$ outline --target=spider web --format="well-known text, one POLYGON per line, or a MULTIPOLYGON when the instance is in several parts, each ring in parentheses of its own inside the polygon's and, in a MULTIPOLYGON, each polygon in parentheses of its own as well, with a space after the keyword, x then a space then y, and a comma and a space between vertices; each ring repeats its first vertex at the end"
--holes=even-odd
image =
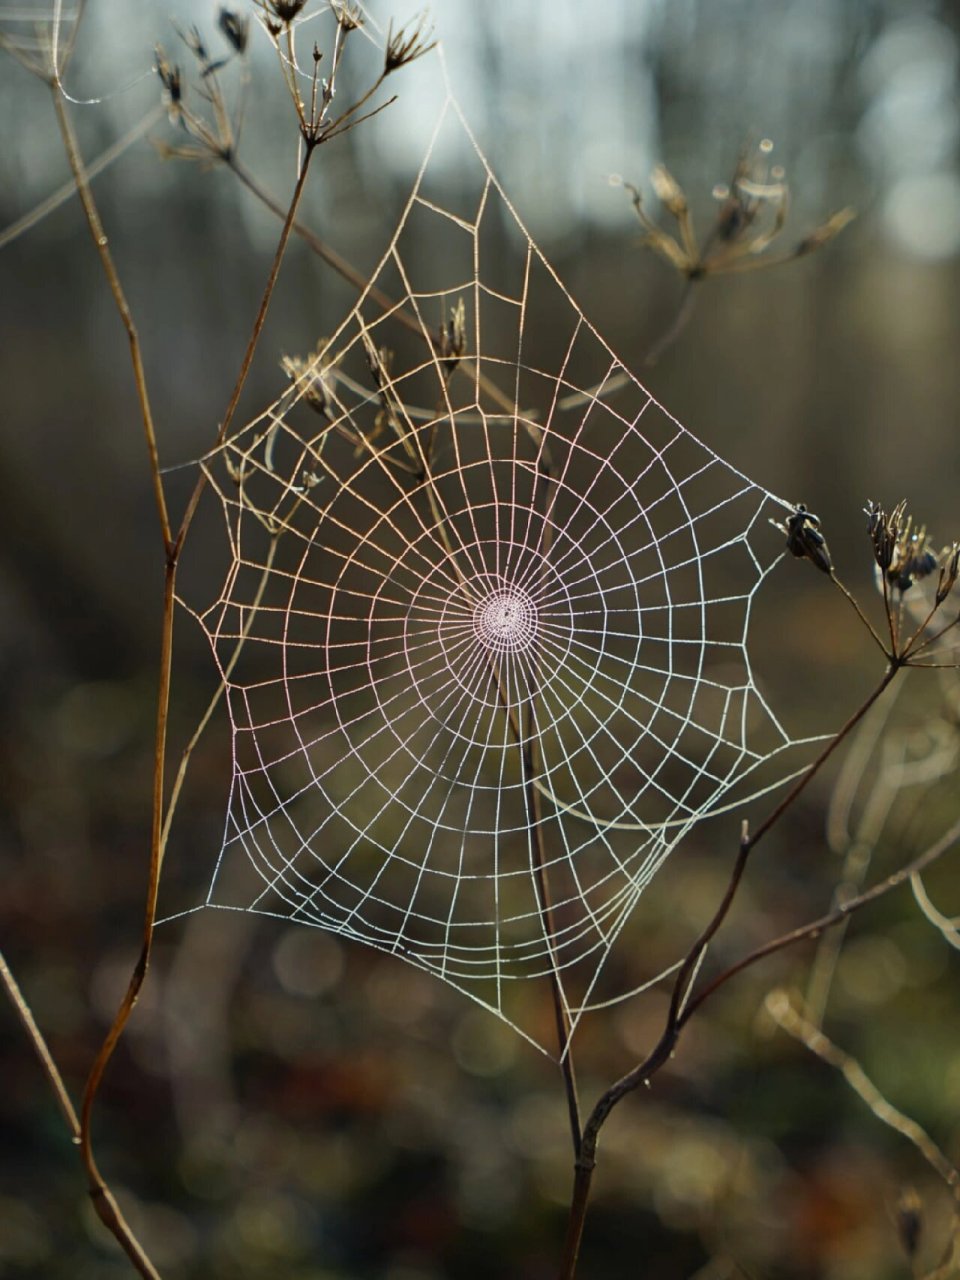
POLYGON ((231 548, 231 566, 218 599, 200 615, 223 676, 232 729, 233 775, 223 844, 206 905, 265 913, 313 925, 402 957, 464 991, 539 1044, 523 1012, 530 981, 554 977, 573 1026, 585 1010, 625 994, 601 985, 608 958, 640 896, 676 845, 699 821, 740 805, 799 771, 805 754, 764 701, 751 667, 746 640, 755 593, 782 554, 783 541, 769 523, 792 508, 740 474, 678 424, 627 371, 581 312, 524 228, 477 146, 453 98, 448 97, 396 232, 361 299, 312 360, 292 367, 293 383, 275 403, 204 464, 222 502, 231 548), (464 156, 474 181, 446 191, 431 162, 439 152, 464 156))

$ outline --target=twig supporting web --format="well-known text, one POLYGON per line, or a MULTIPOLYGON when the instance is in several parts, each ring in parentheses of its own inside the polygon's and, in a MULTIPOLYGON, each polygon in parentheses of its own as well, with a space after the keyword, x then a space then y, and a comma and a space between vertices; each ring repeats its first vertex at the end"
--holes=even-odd
POLYGON ((405 958, 474 997, 536 1043, 516 997, 528 980, 555 978, 571 1025, 600 999, 604 965, 637 900, 673 848, 702 819, 728 810, 798 772, 805 755, 764 702, 751 669, 746 640, 754 596, 783 549, 768 519, 790 509, 692 437, 630 376, 572 300, 519 220, 448 94, 418 178, 384 257, 356 306, 279 400, 204 463, 223 504, 233 556, 219 599, 200 615, 224 675, 233 734, 233 777, 225 835, 206 904, 297 919, 405 958), (431 158, 451 145, 466 157, 476 177, 469 203, 432 182, 431 158), (386 314, 369 296, 377 287, 397 301, 386 314), (559 403, 586 387, 600 388, 564 412, 559 403), (614 379, 623 384, 608 400, 601 389, 614 379))

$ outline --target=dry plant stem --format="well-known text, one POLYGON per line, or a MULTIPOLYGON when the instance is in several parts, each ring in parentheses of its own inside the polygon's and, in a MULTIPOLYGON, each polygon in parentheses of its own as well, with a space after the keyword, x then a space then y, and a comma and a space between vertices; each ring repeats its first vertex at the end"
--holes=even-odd
POLYGON ((153 938, 162 855, 161 841, 164 776, 172 655, 176 562, 171 560, 166 564, 164 594, 161 651, 155 741, 151 850, 141 952, 116 1015, 89 1073, 82 1100, 80 1144, 82 1157, 88 1176, 89 1191, 98 1215, 118 1239, 134 1265, 143 1276, 158 1278, 158 1274, 124 1219, 99 1170, 92 1147, 91 1122, 93 1106, 103 1075, 134 1008, 148 968, 153 938))
MULTIPOLYGON (((888 740, 883 746, 881 767, 866 799, 855 833, 847 832, 844 839, 845 851, 841 876, 834 890, 832 905, 836 906, 859 892, 867 875, 874 850, 894 804, 898 787, 891 776, 890 751, 896 748, 898 763, 902 766, 905 747, 901 740, 891 749, 888 740)), ((807 1016, 816 1026, 822 1026, 833 981, 846 934, 846 926, 841 926, 825 933, 818 944, 810 969, 804 1001, 807 1016)), ((833 797, 840 793, 842 803, 848 811, 867 764, 886 725, 892 700, 888 700, 884 713, 862 723, 856 744, 848 753, 833 797)), ((838 847, 832 806, 828 821, 828 842, 833 850, 838 847)))
POLYGON ((30 1008, 23 996, 14 976, 0 951, 0 980, 49 1081, 58 1105, 75 1142, 79 1142, 80 1132, 80 1123, 62 1078, 30 1008))
POLYGON ((679 338, 688 324, 695 308, 696 298, 695 286, 696 281, 688 279, 685 283, 677 310, 673 319, 657 340, 649 347, 642 360, 642 366, 649 367, 655 365, 663 355, 679 338))
POLYGON ((922 877, 918 872, 911 877, 911 887, 918 906, 925 917, 940 933, 946 942, 955 949, 960 950, 960 931, 957 926, 957 922, 939 911, 928 896, 922 877))
POLYGON ((150 1280, 159 1280, 159 1275, 128 1223, 98 1169, 92 1148, 90 1124, 93 1101, 107 1063, 136 1002, 148 962, 153 929, 159 871, 164 757, 169 696, 175 562, 172 558, 171 531, 159 463, 155 433, 137 331, 108 244, 63 98, 54 84, 50 85, 62 139, 84 213, 116 307, 126 330, 147 445, 154 494, 167 561, 166 569, 155 751, 150 873, 141 953, 118 1013, 92 1066, 81 1103, 79 1141, 81 1156, 87 1174, 89 1194, 98 1215, 120 1244, 139 1273, 150 1280))
MULTIPOLYGON (((689 278, 685 283, 675 315, 665 329, 640 358, 639 367, 645 368, 654 366, 671 346, 676 342, 686 328, 694 312, 697 296, 695 286, 698 282, 689 278)), ((629 373, 621 373, 590 388, 585 392, 575 392, 561 398, 558 402, 558 407, 563 410, 569 410, 608 396, 633 381, 629 373)))
MULTIPOLYGON (((573 1191, 560 1280, 573 1280, 587 1212, 600 1130, 617 1104, 627 1095, 649 1080, 672 1056, 684 1025, 704 998, 721 983, 717 980, 695 999, 690 999, 690 987, 708 946, 730 911, 752 850, 795 801, 826 762, 882 694, 902 667, 903 663, 892 659, 878 686, 813 761, 790 790, 752 834, 744 821, 737 857, 722 899, 709 922, 684 959, 676 976, 664 1029, 657 1044, 647 1058, 610 1087, 600 1098, 583 1126, 580 1153, 575 1163, 573 1191)), ((748 961, 761 958, 758 953, 748 961)))
MULTIPOLYGON (((202 474, 190 498, 175 541, 171 532, 138 336, 108 245, 107 238, 92 195, 66 108, 58 92, 53 88, 54 104, 65 148, 84 212, 116 305, 126 329, 147 442, 151 474, 166 556, 161 647, 155 742, 151 848, 141 952, 116 1015, 90 1071, 83 1096, 79 1125, 81 1156, 87 1172, 90 1194, 99 1217, 115 1236, 140 1274, 158 1280, 159 1275, 125 1220, 96 1163, 92 1147, 91 1122, 93 1104, 107 1066, 135 1006, 148 967, 152 945, 164 841, 171 813, 164 822, 164 774, 170 689, 176 574, 180 552, 207 480, 202 474)), ((243 390, 264 323, 315 146, 307 145, 294 193, 238 378, 218 434, 217 444, 225 438, 243 390)))
MULTIPOLYGON (((537 740, 536 697, 532 690, 520 715, 511 708, 508 694, 494 660, 490 657, 488 664, 492 681, 496 688, 498 699, 520 752, 526 804, 533 832, 533 870, 544 934, 551 961, 550 981, 562 1077, 567 1104, 574 1157, 579 1158, 581 1138, 580 1111, 574 1064, 570 1042, 570 1026, 557 967, 553 941, 554 934, 553 913, 549 884, 542 818, 542 800, 536 781, 535 744, 537 740)), ((437 491, 431 465, 432 442, 427 451, 420 453, 421 466, 428 490, 429 502, 437 530, 459 575, 460 571, 455 551, 444 529, 442 498, 437 491)), ((541 477, 544 488, 543 500, 546 507, 549 502, 549 466, 544 462, 541 477)), ((540 546, 545 558, 549 553, 549 543, 540 546)), ((538 666, 534 663, 534 684, 538 666)))
POLYGON ((720 906, 685 958, 677 974, 664 1030, 658 1043, 645 1060, 615 1083, 601 1096, 583 1127, 580 1151, 574 1167, 574 1184, 560 1276, 560 1280, 574 1280, 589 1200, 600 1130, 614 1108, 624 1097, 649 1080, 672 1056, 681 1030, 681 1014, 691 981, 697 970, 704 951, 727 915, 745 869, 751 846, 746 824, 744 824, 737 858, 720 906))
POLYGON ((808 938, 816 938, 825 930, 841 924, 852 914, 896 889, 937 861, 960 840, 960 820, 957 820, 942 837, 911 862, 871 888, 839 905, 823 916, 784 934, 755 949, 715 978, 689 1002, 683 1013, 681 1022, 685 1024, 701 1005, 732 978, 762 959, 808 938))
MULTIPOLYGON (((527 708, 527 734, 521 751, 528 810, 534 826, 536 855, 536 879, 551 962, 551 986, 560 1055, 560 1064, 567 1105, 574 1159, 579 1161, 582 1141, 582 1125, 569 1018, 559 975, 554 941, 555 935, 553 908, 550 893, 542 809, 542 793, 536 783, 537 762, 534 758, 538 739, 536 691, 539 687, 540 671, 540 655, 538 646, 534 651, 532 670, 534 677, 527 708)), ((552 467, 544 442, 540 443, 538 454, 538 487, 542 490, 543 524, 538 547, 544 567, 549 560, 552 549, 552 517, 556 491, 552 483, 552 467)))
MULTIPOLYGON (((47 216, 77 194, 77 184, 72 176, 59 188, 29 211, 0 232, 0 250, 39 223, 47 216)), ((116 142, 100 154, 95 161, 84 166, 88 183, 107 168, 163 116, 163 107, 159 104, 116 142)))
MULTIPOLYGON (((310 162, 318 144, 307 142, 304 147, 302 159, 293 195, 285 215, 281 234, 251 334, 231 397, 219 428, 213 448, 218 448, 226 438, 245 386, 266 318, 280 269, 289 241, 309 171, 310 162)), ((174 546, 174 560, 178 557, 194 517, 199 502, 208 482, 206 473, 202 471, 187 504, 174 546)))
MULTIPOLYGON (((169 704, 176 577, 179 555, 207 480, 206 475, 202 474, 190 498, 175 542, 168 555, 165 578, 162 639, 156 734, 151 852, 142 951, 126 994, 90 1075, 84 1097, 83 1120, 84 1139, 83 1148, 91 1175, 96 1170, 89 1139, 89 1113, 104 1070, 134 1006, 149 963, 165 839, 173 813, 171 804, 164 820, 164 765, 169 704)), ((314 148, 308 147, 305 153, 290 209, 236 384, 218 434, 218 445, 225 437, 243 389, 263 326, 289 236, 290 228, 306 177, 309 161, 314 148)))
POLYGON ((831 571, 830 576, 833 583, 842 594, 854 610, 860 620, 884 655, 888 656, 886 646, 853 594, 837 576, 835 572, 831 571))
POLYGON ((767 998, 766 1007, 781 1028, 800 1041, 821 1060, 840 1071, 847 1082, 880 1121, 911 1142, 948 1186, 954 1199, 956 1210, 960 1210, 960 1172, 919 1124, 893 1106, 869 1078, 855 1058, 835 1044, 813 1023, 807 1018, 784 991, 774 991, 767 998))
MULTIPOLYGON (((344 279, 369 297, 378 307, 421 340, 429 342, 429 338, 420 322, 382 290, 372 284, 350 263, 305 225, 295 220, 292 230, 325 262, 344 279)), ((284 210, 231 153, 222 157, 228 167, 257 200, 278 217, 284 217, 284 210)), ((471 371, 465 362, 460 362, 455 372, 469 377, 479 389, 483 390, 497 406, 513 417, 517 409, 513 401, 493 382, 477 369, 471 371)))
POLYGON ((166 550, 170 554, 172 535, 160 469, 155 431, 146 382, 138 333, 109 248, 108 240, 95 203, 64 99, 54 84, 50 86, 63 144, 84 213, 115 304, 127 333, 138 399, 149 456, 149 464, 155 503, 166 550))
POLYGON ((277 533, 272 538, 256 592, 246 620, 238 638, 236 647, 223 671, 222 677, 195 730, 183 751, 167 804, 166 813, 161 834, 161 857, 165 852, 173 819, 192 755, 210 720, 225 693, 228 681, 238 661, 258 613, 276 554, 279 537, 277 533))
POLYGON ((535 773, 534 744, 537 738, 535 701, 532 693, 527 706, 526 736, 521 748, 526 801, 532 822, 534 835, 534 868, 540 911, 551 962, 551 987, 560 1056, 560 1064, 567 1104, 571 1136, 575 1160, 580 1160, 582 1133, 576 1077, 570 1042, 570 1027, 557 967, 554 943, 554 920, 549 885, 542 818, 542 805, 540 793, 534 784, 535 773))
POLYGON ((944 1182, 953 1199, 953 1224, 940 1264, 925 1280, 949 1280, 957 1275, 956 1266, 960 1253, 960 1172, 924 1129, 913 1119, 892 1105, 867 1075, 857 1059, 834 1043, 806 1016, 796 1001, 783 991, 772 991, 766 998, 766 1008, 780 1027, 802 1043, 823 1062, 839 1071, 849 1085, 880 1122, 909 1141, 944 1182))
POLYGON ((890 659, 888 667, 877 687, 826 746, 783 798, 749 838, 750 848, 754 847, 794 802, 821 768, 881 696, 905 664, 900 659, 890 659))

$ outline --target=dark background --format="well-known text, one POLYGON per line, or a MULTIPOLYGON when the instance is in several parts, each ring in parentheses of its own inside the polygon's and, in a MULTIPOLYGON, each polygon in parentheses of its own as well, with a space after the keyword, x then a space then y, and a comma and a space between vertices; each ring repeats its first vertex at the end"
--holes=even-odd
MULTIPOLYGON (((604 337, 687 428, 762 485, 819 512, 841 575, 869 600, 870 559, 861 510, 866 498, 908 499, 940 543, 957 535, 960 197, 957 20, 950 4, 777 0, 492 4, 445 0, 432 13, 453 86, 481 146, 531 233, 604 337), (769 135, 791 186, 787 246, 846 204, 860 216, 833 244, 800 262, 700 283, 689 325, 652 369, 642 359, 677 310, 683 282, 639 245, 639 228, 614 172, 643 185, 657 160, 671 167, 705 229, 742 145, 769 135)), ((165 1276, 425 1279, 552 1275, 571 1173, 557 1068, 486 1013, 417 971, 303 927, 205 911, 160 928, 154 970, 102 1089, 95 1126, 100 1160, 165 1276)), ((0 251, 0 688, 2 945, 75 1096, 117 1004, 138 947, 148 847, 152 725, 163 568, 125 340, 74 199, 0 251)), ((605 1132, 583 1259, 584 1277, 786 1276, 874 1280, 911 1274, 895 1240, 894 1207, 903 1185, 917 1185, 929 1220, 922 1258, 931 1267, 947 1231, 948 1196, 914 1151, 759 1011, 771 984, 804 982, 811 948, 745 975, 700 1016, 651 1093, 625 1102, 605 1132)), ((164 464, 191 463, 211 442, 238 368, 277 230, 230 174, 166 160, 142 141, 96 181, 96 193, 141 333, 164 464)), ((955 1158, 960 1080, 955 957, 904 895, 855 922, 838 971, 826 1028, 955 1158)), ((10 1010, 1 1013, 0 1274, 96 1278, 128 1273, 85 1202, 79 1163, 10 1010)), ((435 54, 395 77, 396 104, 319 155, 303 218, 362 271, 376 263, 427 143, 443 82, 435 54)), ((879 657, 823 578, 807 565, 784 564, 755 622, 754 645, 778 708, 797 733, 835 728, 880 674, 879 657)), ((90 4, 68 82, 83 148, 90 160, 156 104, 152 44, 179 49, 168 6, 104 3, 90 4)), ((840 865, 824 841, 825 779, 758 858, 711 966, 825 908, 840 865)), ((7 56, 0 64, 0 223, 13 223, 67 178, 48 93, 7 56)), ((241 413, 250 416, 277 393, 279 354, 308 351, 352 303, 351 290, 297 242, 291 248, 241 413)), ((203 899, 220 845, 229 769, 227 726, 217 720, 196 757, 173 837, 163 908, 173 911, 203 899)), ((689 942, 720 893, 737 838, 736 818, 691 839, 631 939, 644 964, 689 942)), ((263 32, 254 32, 242 150, 247 165, 278 195, 293 187, 296 132, 263 32)), ((577 1046, 588 1101, 653 1043, 667 998, 660 989, 590 1019, 577 1046)), ((180 614, 171 728, 174 760, 216 682, 203 633, 180 614)), ((889 827, 877 850, 877 873, 895 868, 956 801, 949 780, 889 827)), ((215 508, 202 511, 185 564, 184 587, 195 601, 215 590, 222 562, 215 508)), ((941 695, 915 675, 900 708, 907 731, 924 736, 941 695)), ((344 99, 367 82, 378 54, 357 35, 339 87, 344 99)), ((944 911, 957 909, 956 871, 944 866, 930 885, 944 911)), ((197 21, 217 49, 213 11, 181 3, 180 22, 197 21)), ((191 466, 168 476, 175 509, 194 481, 191 466)), ((440 153, 436 172, 452 190, 463 165, 440 153)), ((328 48, 333 24, 324 16, 301 33, 328 48)), ((377 3, 376 23, 410 16, 377 3)), ((149 136, 177 140, 164 120, 149 136)))

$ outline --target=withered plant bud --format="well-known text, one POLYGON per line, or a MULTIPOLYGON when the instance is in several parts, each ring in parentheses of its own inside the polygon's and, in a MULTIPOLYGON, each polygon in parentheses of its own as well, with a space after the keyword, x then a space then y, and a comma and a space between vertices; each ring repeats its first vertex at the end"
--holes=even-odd
POLYGON ((460 361, 466 349, 466 316, 464 300, 460 298, 455 306, 447 323, 441 326, 437 342, 437 353, 448 375, 452 373, 460 361))
POLYGON ((423 56, 435 47, 437 40, 428 40, 433 30, 427 28, 427 14, 422 14, 409 25, 399 28, 395 34, 391 25, 388 29, 384 58, 384 74, 388 75, 423 56))
POLYGON ((782 523, 774 521, 770 522, 785 535, 787 548, 794 557, 809 559, 822 573, 833 574, 833 564, 824 535, 820 532, 820 520, 815 514, 807 510, 804 504, 800 503, 786 522, 782 523))
POLYGON ((939 579, 935 600, 938 607, 943 603, 957 582, 960 571, 960 543, 955 543, 950 547, 945 548, 941 555, 941 561, 939 579))
POLYGON ((225 7, 221 7, 218 17, 218 23, 219 29, 236 52, 240 54, 245 53, 249 38, 249 19, 225 7))
POLYGON ((178 108, 183 96, 183 85, 179 66, 170 64, 162 47, 158 44, 155 49, 155 68, 172 112, 178 108))
POLYGON ((913 1259, 916 1255, 919 1246, 923 1224, 922 1204, 916 1191, 908 1186, 901 1192, 896 1209, 896 1221, 898 1234, 902 1246, 908 1258, 913 1259))
POLYGON ((327 344, 326 339, 321 339, 313 356, 305 359, 297 356, 282 356, 281 366, 296 386, 304 401, 315 411, 331 421, 338 415, 333 398, 334 374, 335 361, 326 362, 324 358, 327 344))

